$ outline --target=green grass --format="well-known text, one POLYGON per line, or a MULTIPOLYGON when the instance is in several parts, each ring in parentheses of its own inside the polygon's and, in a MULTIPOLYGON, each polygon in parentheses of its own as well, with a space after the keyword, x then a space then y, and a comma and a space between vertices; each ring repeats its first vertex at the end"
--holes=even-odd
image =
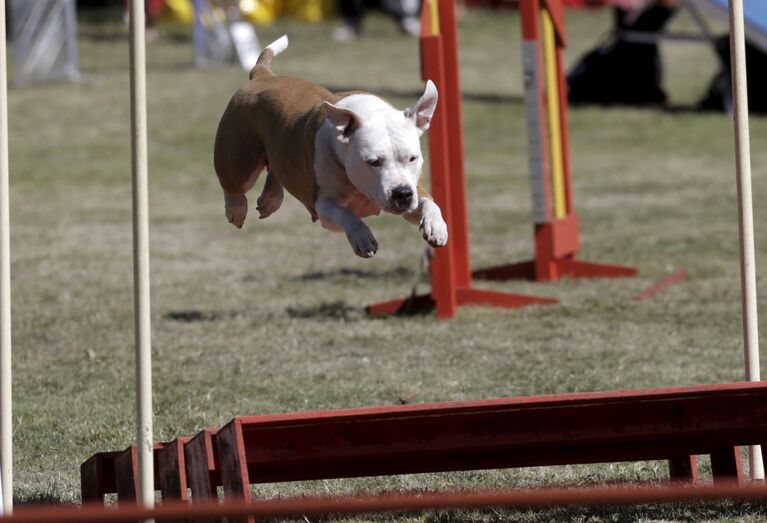
MULTIPOLYGON (((212 168, 212 141, 221 111, 247 74, 235 67, 193 70, 191 41, 167 37, 149 47, 150 182, 155 426, 157 439, 168 439, 227 422, 234 415, 489 397, 723 382, 743 378, 732 122, 726 115, 630 108, 576 108, 570 114, 575 197, 582 223, 582 258, 639 266, 642 274, 634 279, 491 284, 486 287, 558 297, 562 305, 514 310, 462 308, 454 321, 436 321, 431 316, 371 320, 361 312, 365 304, 407 294, 423 243, 415 228, 392 216, 367 220, 382 246, 373 260, 356 259, 343 236, 323 231, 290 197, 277 214, 262 223, 251 216, 243 231, 226 224, 220 190, 212 168), (646 302, 631 298, 658 278, 684 267, 690 278, 646 302)), ((128 51, 126 32, 120 25, 84 25, 81 31, 82 82, 18 88, 10 93, 10 138, 12 195, 15 495, 19 502, 79 500, 79 464, 94 452, 128 447, 134 430, 128 51)), ((515 13, 470 11, 461 26, 461 73, 473 265, 479 267, 528 258, 533 251, 519 48, 519 21, 515 13)), ((292 47, 273 64, 277 72, 305 77, 336 89, 363 88, 383 94, 399 107, 414 102, 421 89, 417 41, 400 37, 389 19, 372 17, 366 37, 347 47, 330 41, 331 23, 309 26, 286 21, 258 31, 264 43, 288 31, 292 47)), ((601 483, 618 480, 663 480, 668 472, 662 461, 258 486, 259 496, 368 490, 601 483)), ((491 511, 424 515, 422 521, 504 520, 537 521, 759 521, 767 517, 764 506, 720 504, 703 506, 659 506, 604 510, 576 509, 513 513, 491 511)), ((702 95, 717 66, 709 50, 688 44, 663 47, 669 96, 676 107, 689 107, 702 95)), ((767 168, 767 117, 751 118, 759 289, 765 289, 767 168)), ((608 12, 569 13, 570 64, 610 26, 608 12)))

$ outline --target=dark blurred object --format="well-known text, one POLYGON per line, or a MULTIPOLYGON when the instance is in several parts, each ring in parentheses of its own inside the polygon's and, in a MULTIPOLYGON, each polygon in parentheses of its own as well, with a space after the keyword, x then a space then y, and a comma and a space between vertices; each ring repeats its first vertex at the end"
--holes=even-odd
POLYGON ((122 0, 77 0, 78 9, 114 7, 118 7, 122 5, 122 0))
POLYGON ((585 7, 603 7, 609 4, 609 0, 562 0, 562 4, 566 7, 582 8, 585 7))
MULTIPOLYGON (((520 0, 466 0, 465 5, 471 7, 509 8, 517 8, 520 0)), ((562 0, 562 5, 568 8, 581 8, 604 7, 610 5, 610 0, 562 0)))
MULTIPOLYGON (((732 111, 732 98, 730 62, 730 44, 728 36, 722 36, 716 40, 716 49, 724 66, 720 72, 713 79, 705 96, 700 102, 699 106, 704 109, 732 111)), ((747 83, 748 87, 748 103, 750 112, 767 113, 767 55, 758 48, 746 42, 747 83)))
POLYGON ((661 86, 662 66, 658 50, 657 42, 632 42, 622 39, 620 34, 625 31, 636 33, 659 34, 675 12, 667 6, 654 5, 639 13, 615 9, 615 28, 606 41, 584 56, 572 69, 567 78, 569 89, 568 100, 573 103, 621 104, 630 105, 654 105, 666 103, 666 95, 661 86))
POLYGON ((338 0, 339 11, 345 23, 333 31, 333 38, 340 42, 348 42, 359 36, 362 32, 364 19, 367 12, 372 8, 380 9, 392 17, 398 24, 402 32, 416 38, 420 31, 420 22, 418 16, 420 9, 420 0, 338 0))

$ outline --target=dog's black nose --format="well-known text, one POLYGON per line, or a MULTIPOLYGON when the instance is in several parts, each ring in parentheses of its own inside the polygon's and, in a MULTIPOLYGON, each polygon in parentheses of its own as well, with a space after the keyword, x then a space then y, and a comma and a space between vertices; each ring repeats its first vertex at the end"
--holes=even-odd
POLYGON ((409 186, 405 185, 400 186, 396 187, 392 190, 391 197, 392 203, 399 209, 404 209, 408 208, 411 204, 413 196, 413 190, 409 186))

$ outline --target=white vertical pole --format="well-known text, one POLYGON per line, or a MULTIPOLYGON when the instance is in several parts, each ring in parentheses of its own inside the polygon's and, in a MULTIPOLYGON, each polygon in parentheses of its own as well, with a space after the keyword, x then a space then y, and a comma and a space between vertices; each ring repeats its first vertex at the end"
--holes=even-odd
POLYGON ((5 0, 0 0, 0 441, 0 476, 2 480, 2 505, 6 514, 11 514, 13 506, 12 494, 13 490, 12 418, 11 317, 10 262, 9 177, 8 138, 7 75, 7 65, 5 0))
POLYGON ((152 399, 149 262, 148 213, 147 121, 146 110, 145 18, 145 0, 130 0, 130 33, 131 37, 130 54, 131 90, 133 199, 134 293, 134 316, 135 328, 137 416, 136 421, 139 470, 139 489, 138 502, 148 508, 154 505, 152 399))
MULTIPOLYGON (((736 173, 738 194, 742 313, 746 380, 751 381, 760 381, 760 373, 755 262, 750 153, 744 23, 743 0, 729 0, 729 13, 734 126, 736 153, 736 173)), ((764 474, 761 447, 752 445, 749 449, 749 462, 752 480, 764 480, 764 474)))

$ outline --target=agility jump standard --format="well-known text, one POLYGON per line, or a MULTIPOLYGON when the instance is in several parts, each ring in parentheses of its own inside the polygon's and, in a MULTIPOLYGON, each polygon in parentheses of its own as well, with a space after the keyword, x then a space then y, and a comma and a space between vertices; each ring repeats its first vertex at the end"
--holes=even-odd
POLYGON ((475 278, 494 280, 527 279, 539 281, 555 281, 563 277, 578 278, 634 276, 637 272, 636 268, 585 261, 575 258, 580 247, 579 222, 574 205, 569 150, 567 87, 564 73, 563 52, 566 42, 564 15, 561 0, 521 0, 519 5, 522 25, 523 45, 523 64, 529 169, 532 198, 532 214, 534 225, 535 259, 528 261, 479 270, 474 273, 475 278))
POLYGON ((370 305, 366 309, 369 314, 376 316, 419 311, 434 307, 437 318, 453 318, 459 305, 482 305, 508 308, 559 303, 557 299, 478 289, 473 287, 470 260, 462 125, 455 6, 453 0, 427 0, 421 15, 421 49, 422 77, 434 81, 441 98, 430 126, 428 137, 432 195, 442 211, 451 237, 446 246, 436 250, 431 266, 431 294, 422 295, 370 305))
POLYGON ((449 245, 436 251, 431 268, 431 294, 418 296, 371 305, 366 309, 370 315, 384 315, 415 311, 435 306, 437 318, 452 318, 458 305, 478 304, 510 308, 559 302, 551 298, 485 291, 472 288, 472 278, 503 280, 514 278, 554 281, 562 277, 614 277, 636 275, 635 268, 576 260, 579 243, 579 224, 573 201, 570 170, 566 88, 561 54, 565 43, 564 16, 560 0, 524 0, 520 3, 523 25, 523 52, 526 116, 536 255, 534 260, 471 272, 464 166, 455 4, 444 0, 428 0, 421 16, 422 78, 434 80, 441 97, 429 131, 430 172, 433 197, 443 211, 450 233, 449 245))

